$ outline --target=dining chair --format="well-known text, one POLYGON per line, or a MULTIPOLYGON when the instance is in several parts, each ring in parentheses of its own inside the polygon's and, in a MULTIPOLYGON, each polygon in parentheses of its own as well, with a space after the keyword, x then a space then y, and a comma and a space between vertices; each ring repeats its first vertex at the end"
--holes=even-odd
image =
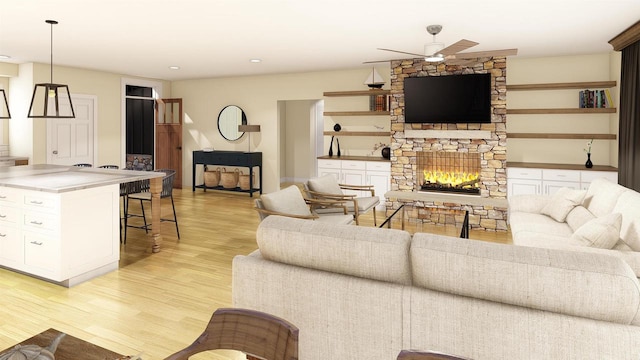
POLYGON ((214 312, 204 332, 189 346, 169 356, 164 360, 187 360, 191 356, 206 351, 220 349, 243 351, 249 358, 258 358, 268 360, 298 360, 298 328, 284 319, 262 312, 254 310, 234 308, 220 308, 214 312))
POLYGON ((103 166, 99 166, 99 168, 110 169, 119 169, 119 166, 117 165, 101 165, 103 166))
POLYGON ((443 353, 439 352, 431 351, 404 350, 403 350, 398 354, 397 360, 471 360, 471 359, 443 353))
MULTIPOLYGON (((376 207, 380 202, 379 196, 375 196, 374 185, 358 185, 340 184, 332 174, 323 176, 309 179, 305 184, 305 190, 308 195, 308 198, 324 200, 344 201, 348 211, 353 214, 356 224, 359 225, 359 216, 372 210, 373 212, 374 226, 377 226, 376 211, 376 207), (351 194, 345 194, 344 191, 353 191, 365 193, 370 193, 370 196, 359 196, 351 194)), ((315 212, 319 214, 326 213, 334 213, 337 211, 335 208, 319 206, 314 207, 315 212)))
POLYGON ((76 163, 78 164, 74 164, 73 166, 78 167, 92 167, 92 164, 86 163, 76 163))
MULTIPOLYGON (((127 234, 127 228, 129 227, 143 229, 148 233, 149 227, 152 225, 147 223, 144 205, 144 201, 151 202, 151 194, 149 190, 149 180, 144 180, 128 183, 130 187, 125 190, 127 194, 126 196, 124 220, 125 224, 124 237, 124 244, 126 244, 127 234), (130 204, 130 200, 140 200, 141 214, 133 214, 129 212, 130 204), (141 226, 128 224, 131 217, 140 217, 143 219, 144 225, 141 226)), ((176 171, 172 169, 158 169, 154 171, 165 173, 165 175, 162 179, 162 190, 160 195, 160 199, 170 198, 173 212, 173 219, 161 218, 160 221, 167 221, 175 223, 178 240, 180 236, 174 201, 172 193, 173 187, 173 183, 176 171)))

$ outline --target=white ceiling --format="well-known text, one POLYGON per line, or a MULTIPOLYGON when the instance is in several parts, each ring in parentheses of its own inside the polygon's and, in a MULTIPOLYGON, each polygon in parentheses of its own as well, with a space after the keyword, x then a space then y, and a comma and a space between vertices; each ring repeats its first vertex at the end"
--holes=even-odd
POLYGON ((424 43, 433 40, 424 28, 432 23, 444 25, 436 40, 449 45, 462 38, 480 42, 472 51, 519 48, 519 58, 607 52, 612 49, 608 41, 640 19, 640 0, 543 0, 539 1, 499 0, 384 0, 55 0, 0 0, 0 53, 12 56, 7 62, 50 62, 50 26, 44 21, 51 18, 60 22, 54 28, 54 64, 93 69, 128 75, 170 80, 314 71, 361 67, 363 61, 395 58, 391 53, 375 50, 380 47, 422 54, 424 43), (252 58, 263 59, 259 64, 249 63, 252 58), (169 70, 172 65, 180 66, 181 70, 169 70))

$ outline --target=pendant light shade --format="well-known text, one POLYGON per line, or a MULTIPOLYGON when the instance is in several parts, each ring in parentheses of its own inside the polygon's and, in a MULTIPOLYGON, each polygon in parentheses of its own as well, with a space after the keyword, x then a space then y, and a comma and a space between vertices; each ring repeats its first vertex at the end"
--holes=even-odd
POLYGON ((56 20, 46 20, 46 23, 51 24, 51 52, 50 75, 50 83, 41 83, 35 85, 28 114, 28 118, 75 118, 75 115, 68 86, 63 84, 57 84, 53 83, 53 25, 58 24, 56 20))
POLYGON ((2 93, 2 98, 0 98, 0 119, 10 119, 11 117, 10 112, 8 107, 8 103, 4 89, 0 89, 0 93, 2 93))

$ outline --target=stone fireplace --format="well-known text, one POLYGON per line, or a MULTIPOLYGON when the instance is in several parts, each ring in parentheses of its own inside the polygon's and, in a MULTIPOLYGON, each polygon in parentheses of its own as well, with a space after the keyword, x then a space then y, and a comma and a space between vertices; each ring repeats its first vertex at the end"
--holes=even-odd
POLYGON ((420 151, 416 153, 417 161, 417 167, 415 176, 418 181, 418 191, 429 191, 448 192, 480 195, 480 172, 481 170, 479 153, 456 152, 432 151, 420 151))
POLYGON ((469 220, 472 230, 507 231, 506 136, 506 57, 492 58, 481 58, 475 63, 465 66, 428 63, 418 60, 391 61, 391 189, 386 198, 388 215, 404 204, 409 222, 445 224, 441 216, 427 216, 434 210, 469 210, 469 220), (475 73, 490 73, 492 90, 491 107, 491 123, 475 124, 405 124, 404 119, 404 79, 409 77, 461 75, 475 73), (448 176, 456 179, 451 182, 463 184, 464 192, 454 191, 451 185, 446 185, 432 173, 446 171, 440 168, 443 162, 453 164, 448 176), (444 159, 435 161, 435 170, 430 164, 428 170, 425 164, 433 154, 445 155, 444 159), (437 187, 448 189, 443 192, 432 192, 437 187), (429 189, 423 192, 425 183, 429 189))

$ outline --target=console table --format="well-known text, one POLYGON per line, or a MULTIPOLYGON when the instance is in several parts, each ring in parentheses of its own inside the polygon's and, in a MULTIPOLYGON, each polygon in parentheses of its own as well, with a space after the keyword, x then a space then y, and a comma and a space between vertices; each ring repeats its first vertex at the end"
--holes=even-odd
POLYGON ((262 152, 225 151, 193 151, 192 178, 192 192, 197 188, 201 188, 205 191, 209 189, 231 191, 244 192, 248 193, 252 198, 254 192, 257 191, 262 195, 262 152), (196 185, 196 171, 197 165, 203 165, 203 170, 205 165, 217 165, 224 166, 245 167, 249 168, 249 179, 250 183, 249 190, 243 190, 238 187, 230 189, 221 186, 209 187, 203 184, 196 185), (258 167, 259 183, 259 187, 254 190, 253 167, 258 167))

